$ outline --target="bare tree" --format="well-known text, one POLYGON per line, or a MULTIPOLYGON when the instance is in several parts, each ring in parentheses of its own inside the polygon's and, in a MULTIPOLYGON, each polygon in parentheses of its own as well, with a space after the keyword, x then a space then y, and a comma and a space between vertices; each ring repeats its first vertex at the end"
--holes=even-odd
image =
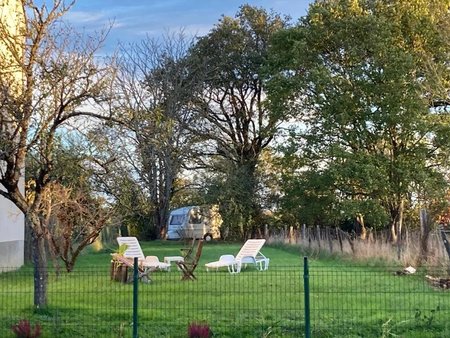
POLYGON ((161 40, 152 39, 148 37, 139 43, 122 46, 119 67, 117 86, 120 98, 117 109, 128 119, 128 128, 125 134, 127 146, 122 147, 122 154, 126 154, 129 166, 137 173, 138 182, 145 190, 149 197, 155 226, 159 236, 164 236, 170 201, 174 191, 174 184, 184 164, 191 163, 193 145, 198 141, 190 134, 185 126, 194 123, 192 114, 187 104, 195 87, 195 79, 189 75, 185 61, 185 55, 193 43, 181 33, 167 35, 161 40))
POLYGON ((0 142, 0 183, 5 189, 0 191, 0 195, 12 201, 25 215, 27 225, 32 231, 35 294, 34 301, 35 307, 45 307, 47 303, 47 282, 48 278, 47 261, 45 246, 46 242, 47 224, 41 220, 46 218, 42 211, 43 200, 48 187, 58 178, 53 175, 55 168, 55 145, 57 140, 63 143, 70 124, 80 124, 86 118, 105 118, 102 114, 94 112, 89 106, 93 103, 101 103, 105 98, 104 94, 109 87, 112 79, 112 73, 110 67, 96 59, 96 54, 104 41, 107 32, 100 32, 96 37, 79 34, 63 23, 61 19, 74 3, 66 4, 61 0, 54 0, 51 7, 36 5, 33 0, 22 0, 23 25, 16 32, 12 32, 2 23, 0 27, 0 38, 8 56, 2 64, 2 73, 12 68, 20 77, 20 81, 16 81, 18 87, 12 87, 10 79, 6 76, 0 77, 0 128, 2 132, 0 142), (27 171, 27 179, 32 179, 33 183, 27 186, 27 196, 20 188, 20 181, 23 176, 27 156, 32 156, 36 165, 33 170, 27 171))
POLYGON ((101 199, 91 196, 85 191, 66 187, 56 182, 54 182, 46 186, 40 209, 40 214, 46 218, 41 218, 42 227, 45 231, 45 237, 48 243, 49 249, 54 256, 57 268, 59 269, 58 259, 62 259, 67 272, 71 272, 79 255, 85 247, 93 243, 108 222, 112 213, 112 211, 104 206, 101 199))

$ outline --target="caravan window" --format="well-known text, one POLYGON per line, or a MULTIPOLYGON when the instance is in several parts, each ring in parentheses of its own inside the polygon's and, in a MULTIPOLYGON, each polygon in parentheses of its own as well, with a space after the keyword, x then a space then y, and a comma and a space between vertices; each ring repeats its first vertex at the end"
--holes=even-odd
POLYGON ((183 223, 184 215, 172 215, 171 219, 170 220, 170 225, 181 225, 183 223))

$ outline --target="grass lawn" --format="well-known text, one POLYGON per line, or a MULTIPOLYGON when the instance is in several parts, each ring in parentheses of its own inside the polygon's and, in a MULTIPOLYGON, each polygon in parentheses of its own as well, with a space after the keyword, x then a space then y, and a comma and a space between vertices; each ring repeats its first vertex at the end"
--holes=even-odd
MULTIPOLYGON (((250 266, 239 274, 231 275, 226 270, 206 273, 204 263, 217 260, 221 254, 236 254, 242 244, 213 242, 205 244, 199 266, 196 271, 197 281, 180 281, 181 273, 174 267, 168 272, 155 272, 152 276, 153 282, 149 284, 140 283, 138 293, 139 337, 186 337, 189 322, 207 323, 217 337, 302 337, 304 330, 304 302, 303 253, 299 249, 264 245, 262 251, 270 260, 269 270, 261 272, 250 266)), ((311 259, 309 265, 312 337, 450 337, 450 293, 431 287, 425 280, 423 271, 407 276, 398 276, 393 273, 399 267, 390 267, 380 264, 369 267, 367 263, 351 264, 346 260, 330 259, 311 259)), ((96 253, 88 251, 79 258, 74 272, 57 277, 52 272, 49 284, 49 308, 41 311, 33 311, 33 282, 32 271, 28 266, 18 271, 0 274, 0 337, 14 337, 9 327, 21 319, 28 319, 43 326, 43 337, 131 337, 133 285, 111 281, 109 276, 110 254, 117 246, 96 253)), ((141 242, 145 255, 156 255, 162 260, 164 256, 179 255, 184 243, 173 241, 141 242)))

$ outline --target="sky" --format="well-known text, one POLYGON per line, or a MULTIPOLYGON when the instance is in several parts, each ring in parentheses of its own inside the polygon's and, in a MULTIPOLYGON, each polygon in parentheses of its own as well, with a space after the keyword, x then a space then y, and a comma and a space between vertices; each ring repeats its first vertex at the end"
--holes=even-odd
POLYGON ((156 38, 161 37, 165 34, 183 31, 188 36, 198 36, 205 35, 218 21, 222 15, 235 16, 241 5, 246 4, 263 8, 267 10, 273 9, 277 13, 290 16, 294 22, 306 14, 308 7, 312 0, 251 0, 247 1, 229 0, 77 0, 74 6, 64 18, 78 29, 85 29, 89 31, 100 30, 113 22, 113 27, 108 37, 105 48, 112 51, 119 41, 124 43, 140 41, 148 36, 156 38))

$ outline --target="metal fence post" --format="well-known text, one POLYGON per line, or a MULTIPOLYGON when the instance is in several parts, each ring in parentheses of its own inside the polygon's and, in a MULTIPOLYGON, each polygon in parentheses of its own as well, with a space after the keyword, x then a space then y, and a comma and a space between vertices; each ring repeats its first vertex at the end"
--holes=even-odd
POLYGON ((137 314, 138 308, 138 257, 134 257, 133 281, 133 338, 138 338, 138 312, 137 314))
POLYGON ((305 336, 306 338, 310 338, 311 336, 310 319, 310 313, 309 282, 309 272, 308 263, 308 259, 305 255, 304 260, 304 276, 303 274, 304 282, 304 294, 305 316, 305 336))

